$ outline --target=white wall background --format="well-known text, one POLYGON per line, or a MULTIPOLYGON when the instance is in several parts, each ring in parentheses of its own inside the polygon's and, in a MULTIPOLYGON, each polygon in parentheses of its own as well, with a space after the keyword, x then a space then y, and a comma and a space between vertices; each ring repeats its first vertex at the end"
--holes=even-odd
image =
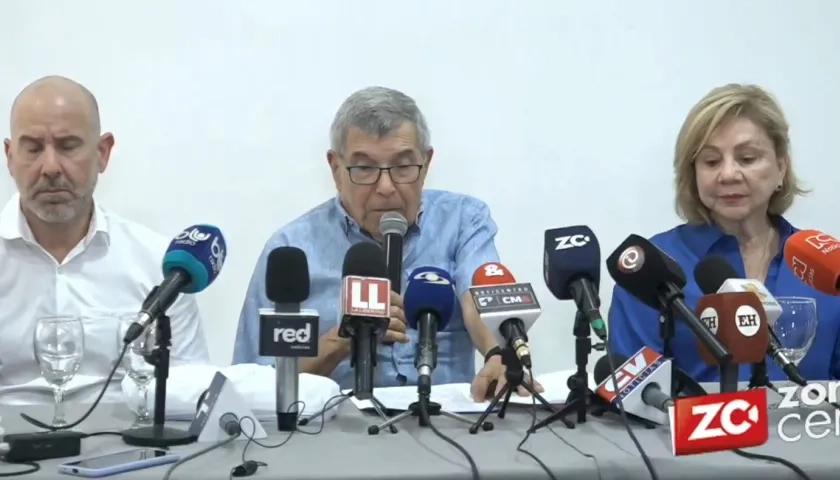
MULTIPOLYGON (((243 295, 256 258, 270 233, 334 193, 325 158, 329 125, 339 104, 355 89, 375 84, 401 89, 415 98, 428 117, 437 154, 426 186, 470 193, 488 202, 501 229, 496 242, 504 260, 520 280, 534 281, 545 312, 531 333, 537 372, 573 366, 572 303, 554 300, 540 280, 544 229, 588 223, 599 237, 604 258, 631 232, 650 235, 675 225, 671 160, 675 137, 688 109, 711 88, 729 82, 760 83, 778 96, 791 121, 796 169, 815 191, 789 214, 796 225, 840 232, 837 143, 840 132, 840 54, 840 2, 832 0, 601 1, 597 2, 478 0, 424 2, 356 1, 147 1, 143 2, 8 0, 0 2, 0 110, 6 113, 18 91, 37 77, 56 73, 79 80, 99 97, 104 128, 115 133, 117 142, 109 169, 101 179, 97 197, 111 208, 168 236, 195 222, 217 223, 226 235, 230 251, 223 275, 200 299, 214 363, 228 364, 243 295)), ((3 201, 15 191, 10 178, 2 178, 0 196, 3 201)), ((604 269, 604 315, 613 284, 604 269)))

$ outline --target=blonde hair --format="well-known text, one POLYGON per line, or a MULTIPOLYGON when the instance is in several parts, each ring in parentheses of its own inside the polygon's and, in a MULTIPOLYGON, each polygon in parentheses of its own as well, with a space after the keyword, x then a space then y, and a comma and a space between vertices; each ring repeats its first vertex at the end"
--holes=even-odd
POLYGON ((694 164, 697 156, 717 128, 722 124, 739 117, 747 118, 763 129, 772 142, 778 161, 786 163, 786 169, 780 190, 774 192, 769 202, 768 215, 781 215, 790 208, 796 196, 808 193, 801 185, 793 170, 790 152, 789 125, 778 103, 768 92, 755 85, 728 84, 714 89, 701 99, 689 112, 680 130, 676 144, 674 162, 677 214, 687 222, 696 224, 711 223, 710 211, 702 202, 699 195, 694 164))

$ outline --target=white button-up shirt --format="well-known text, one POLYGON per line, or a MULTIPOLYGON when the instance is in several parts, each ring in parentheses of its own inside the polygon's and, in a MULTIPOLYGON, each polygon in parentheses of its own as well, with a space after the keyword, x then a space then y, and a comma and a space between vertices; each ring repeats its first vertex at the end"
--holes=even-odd
MULTIPOLYGON (((118 355, 118 326, 113 315, 136 314, 151 289, 163 280, 161 262, 169 240, 141 225, 124 219, 96 204, 88 234, 60 264, 37 243, 20 209, 19 195, 15 194, 0 213, 0 403, 53 403, 53 396, 45 387, 34 353, 33 337, 37 319, 44 316, 69 315, 82 317, 85 336, 84 358, 76 377, 101 377, 97 384, 74 392, 74 380, 70 383, 66 401, 94 401, 118 355)), ((168 311, 171 321, 172 337, 171 364, 208 363, 208 351, 194 295, 182 295, 168 311)), ((118 401, 122 399, 119 383, 125 373, 120 367, 103 400, 118 401)))

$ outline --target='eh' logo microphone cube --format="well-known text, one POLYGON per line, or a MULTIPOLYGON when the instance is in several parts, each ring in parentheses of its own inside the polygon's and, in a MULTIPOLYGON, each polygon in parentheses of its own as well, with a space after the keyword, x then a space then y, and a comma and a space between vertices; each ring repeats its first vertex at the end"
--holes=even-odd
POLYGON ((343 316, 390 318, 390 283, 389 279, 353 276, 348 276, 343 278, 342 297, 344 301, 343 316))

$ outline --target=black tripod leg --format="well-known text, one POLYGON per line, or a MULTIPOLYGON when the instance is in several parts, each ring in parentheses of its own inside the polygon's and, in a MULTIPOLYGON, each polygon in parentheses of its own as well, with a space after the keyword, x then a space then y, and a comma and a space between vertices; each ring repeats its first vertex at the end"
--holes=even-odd
POLYGON ((486 418, 492 413, 498 404, 502 397, 506 395, 509 390, 506 385, 491 401, 487 408, 480 416, 470 429, 470 433, 475 434, 478 430, 485 422, 486 418))
MULTIPOLYGON (((389 418, 385 413, 386 408, 384 406, 379 400, 372 396, 371 399, 371 403, 379 416, 384 420, 387 421, 389 418)), ((392 434, 395 434, 399 431, 393 423, 386 426, 392 434)))
POLYGON ((523 383, 522 385, 533 397, 539 403, 550 411, 554 412, 555 411, 554 407, 531 386, 531 385, 523 383))
POLYGON ((508 386, 504 389, 506 390, 502 404, 502 405, 498 414, 498 418, 502 419, 505 417, 507 406, 508 408, 510 398, 514 390, 508 386))

